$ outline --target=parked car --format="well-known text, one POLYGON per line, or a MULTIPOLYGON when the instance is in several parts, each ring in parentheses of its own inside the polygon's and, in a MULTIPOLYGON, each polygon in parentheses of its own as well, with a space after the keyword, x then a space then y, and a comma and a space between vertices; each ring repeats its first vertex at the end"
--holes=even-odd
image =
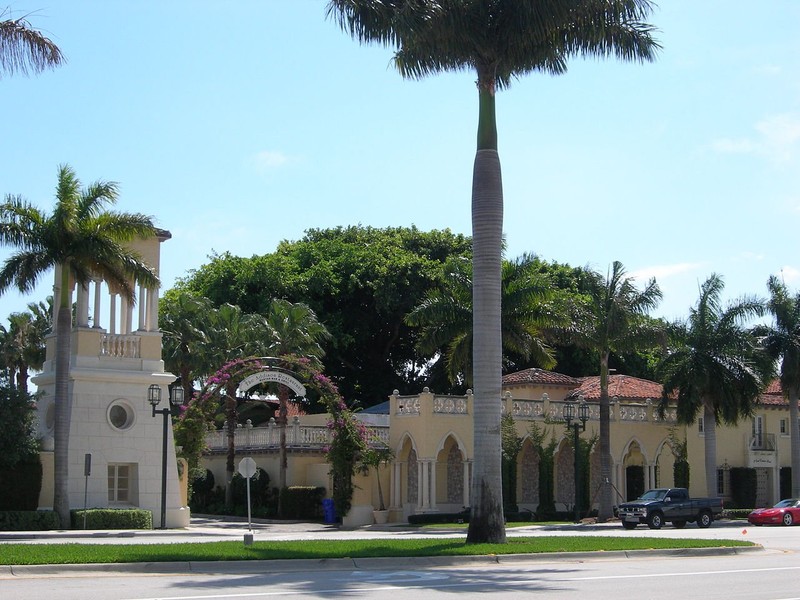
POLYGON ((721 516, 723 507, 721 498, 690 498, 687 488, 661 488, 649 490, 636 500, 620 504, 618 514, 625 529, 633 529, 639 524, 647 524, 650 529, 660 529, 665 522, 671 522, 675 528, 683 528, 687 522, 696 522, 700 528, 708 528, 713 521, 721 516))
POLYGON ((763 508, 752 511, 748 516, 748 520, 751 524, 759 526, 767 524, 781 524, 787 526, 800 523, 800 499, 793 498, 782 500, 770 508, 763 508))

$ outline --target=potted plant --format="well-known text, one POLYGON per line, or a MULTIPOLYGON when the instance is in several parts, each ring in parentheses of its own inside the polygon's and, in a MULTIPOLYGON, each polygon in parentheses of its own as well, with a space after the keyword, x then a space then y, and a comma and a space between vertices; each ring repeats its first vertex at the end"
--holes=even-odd
POLYGON ((378 492, 379 505, 377 509, 373 510, 373 513, 376 524, 383 524, 387 522, 389 512, 385 506, 381 483, 380 471, 380 467, 392 460, 394 455, 391 449, 385 446, 379 447, 369 447, 362 456, 361 463, 361 467, 364 474, 368 474, 370 469, 374 467, 376 475, 378 492))

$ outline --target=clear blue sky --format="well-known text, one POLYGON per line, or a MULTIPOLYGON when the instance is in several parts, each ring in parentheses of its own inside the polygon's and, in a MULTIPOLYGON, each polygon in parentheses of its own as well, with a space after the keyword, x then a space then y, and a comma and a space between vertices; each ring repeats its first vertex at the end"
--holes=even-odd
MULTIPOLYGON (((202 0, 9 0, 13 16, 26 14, 60 46, 69 61, 64 67, 29 78, 18 76, 0 79, 0 194, 20 194, 44 209, 52 208, 57 165, 68 162, 85 183, 104 178, 122 184, 118 209, 149 214, 174 237, 162 247, 162 279, 166 289, 217 251, 249 256, 274 251, 280 239, 298 240, 306 229, 352 225, 436 227, 470 235, 470 195, 477 115, 477 94, 472 73, 449 74, 417 82, 402 80, 391 65, 389 49, 360 46, 325 18, 323 0, 206 1, 202 0)), ((547 260, 590 266, 604 272, 615 259, 641 278, 655 275, 665 294, 658 315, 684 318, 696 300, 699 284, 715 271, 725 278, 727 300, 743 294, 765 295, 767 276, 780 273, 793 289, 800 287, 798 236, 800 208, 800 1, 768 0, 760 4, 738 0, 663 0, 651 18, 663 48, 656 63, 640 65, 607 60, 573 61, 567 75, 530 75, 498 95, 499 141, 505 192, 505 230, 510 258, 529 251, 547 260)), ((49 275, 35 295, 25 299, 10 291, 0 298, 0 319, 49 293, 53 281, 49 275)))

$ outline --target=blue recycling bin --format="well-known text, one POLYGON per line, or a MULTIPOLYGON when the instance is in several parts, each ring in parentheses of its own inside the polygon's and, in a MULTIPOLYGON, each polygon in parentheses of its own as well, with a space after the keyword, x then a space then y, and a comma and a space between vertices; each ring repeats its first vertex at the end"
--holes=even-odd
POLYGON ((333 524, 337 522, 335 511, 334 503, 333 499, 326 498, 322 500, 322 506, 324 523, 329 524, 333 524))

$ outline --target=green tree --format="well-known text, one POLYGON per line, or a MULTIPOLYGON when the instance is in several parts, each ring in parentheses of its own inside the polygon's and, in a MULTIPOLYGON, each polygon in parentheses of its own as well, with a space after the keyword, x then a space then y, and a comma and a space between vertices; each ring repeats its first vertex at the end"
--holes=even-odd
POLYGON ((0 79, 4 73, 13 74, 17 72, 26 74, 30 71, 37 73, 45 69, 59 66, 64 62, 64 58, 60 50, 54 42, 32 27, 26 16, 14 19, 7 8, 0 12, 0 79))
POLYGON ((0 384, 0 470, 9 470, 14 468, 18 463, 38 458, 38 446, 35 434, 35 409, 34 398, 27 393, 15 388, 0 384))
MULTIPOLYGON (((502 342, 505 355, 504 363, 516 367, 520 361, 533 361, 538 367, 551 368, 555 363, 552 350, 545 341, 543 331, 566 324, 566 317, 558 309, 551 280, 538 269, 538 259, 528 254, 511 261, 503 261, 501 280, 502 342)), ((441 287, 432 289, 421 303, 406 318, 407 323, 420 329, 418 347, 423 355, 438 356, 445 361, 447 374, 452 383, 472 384, 473 326, 471 264, 465 259, 452 259, 445 265, 445 278, 441 287)))
POLYGON ((456 0, 331 0, 326 11, 353 37, 364 43, 378 43, 395 48, 394 63, 403 77, 416 79, 446 71, 470 70, 477 75, 479 107, 476 155, 473 170, 472 205, 473 241, 473 300, 474 438, 475 454, 471 495, 471 515, 467 539, 468 543, 505 542, 501 480, 500 404, 502 369, 501 327, 501 272, 503 201, 495 109, 495 91, 509 86, 512 79, 534 72, 564 73, 570 56, 615 56, 628 60, 651 60, 658 46, 652 37, 652 27, 642 22, 652 10, 649 0, 625 0, 613 3, 607 0, 496 0, 492 2, 456 0))
POLYGON ((710 496, 717 496, 716 428, 718 420, 726 424, 736 424, 740 418, 750 416, 769 375, 769 365, 765 354, 759 350, 756 337, 742 326, 745 319, 764 314, 764 305, 757 299, 744 297, 723 308, 719 298, 725 286, 720 275, 713 274, 702 284, 697 305, 691 309, 688 321, 675 323, 671 331, 672 347, 659 366, 660 379, 664 386, 660 406, 662 414, 671 402, 677 400, 677 418, 679 423, 690 424, 702 413, 704 432, 706 492, 710 496))
POLYGON ((613 506, 612 487, 607 483, 611 481, 612 460, 610 453, 610 405, 608 392, 609 360, 612 353, 630 352, 651 347, 659 341, 664 333, 660 322, 647 319, 647 313, 656 307, 662 296, 655 279, 649 280, 642 291, 638 290, 620 262, 615 261, 606 277, 597 272, 590 272, 584 283, 584 293, 587 301, 579 306, 577 317, 567 332, 567 337, 578 346, 599 352, 600 391, 599 408, 600 417, 599 444, 602 484, 599 496, 598 520, 604 521, 612 517, 613 506))
POLYGON ((46 336, 52 328, 49 315, 39 312, 42 307, 34 303, 29 303, 29 311, 13 313, 8 317, 9 325, 7 329, 0 324, 0 356, 8 374, 9 385, 17 388, 24 393, 28 393, 28 383, 30 371, 40 371, 44 363, 46 351, 46 336))
POLYGON ((226 254, 213 257, 210 262, 193 272, 165 295, 168 303, 173 295, 187 292, 209 298, 214 306, 228 303, 240 306, 244 312, 266 315, 274 297, 308 305, 332 336, 319 342, 326 355, 326 369, 339 386, 342 396, 365 407, 382 402, 392 389, 415 391, 426 385, 438 390, 448 385, 440 369, 430 373, 424 368, 432 357, 419 357, 416 348, 417 330, 404 322, 404 317, 421 302, 427 291, 441 284, 444 262, 451 257, 471 257, 469 238, 446 231, 423 232, 413 227, 379 228, 351 226, 328 229, 310 229, 299 241, 282 241, 274 253, 246 258, 226 254))
POLYGON ((780 379, 783 395, 789 402, 790 428, 792 497, 800 497, 800 417, 798 409, 798 398, 800 394, 800 293, 791 295, 785 284, 774 275, 768 279, 767 285, 770 295, 765 306, 773 319, 773 326, 762 326, 755 329, 754 333, 762 339, 762 344, 771 357, 780 362, 780 379))
MULTIPOLYGON (((290 355, 306 358, 317 368, 321 367, 319 360, 325 353, 319 342, 330 337, 329 331, 318 321, 314 312, 307 306, 301 303, 293 304, 283 299, 274 299, 271 303, 265 320, 270 339, 267 348, 268 354, 278 358, 290 355)), ((286 475, 288 466, 286 432, 288 421, 288 400, 289 388, 284 385, 278 385, 280 440, 279 490, 286 488, 286 475)), ((279 517, 283 517, 285 508, 279 496, 278 511, 279 517)))
POLYGON ((63 523, 69 523, 68 470, 68 454, 71 411, 71 398, 69 392, 69 371, 71 348, 71 284, 87 285, 93 277, 101 277, 131 303, 135 302, 135 284, 140 283, 148 287, 157 286, 159 282, 155 272, 126 244, 136 239, 147 239, 157 234, 150 217, 138 214, 109 211, 105 207, 118 201, 117 183, 97 181, 84 189, 70 166, 59 166, 55 208, 51 214, 44 213, 18 196, 7 196, 4 204, 0 205, 0 244, 16 248, 0 270, 0 293, 13 285, 23 293, 31 292, 42 275, 53 267, 58 273, 61 294, 57 301, 55 364, 54 508, 63 523))
POLYGON ((179 374, 185 400, 191 399, 194 389, 194 382, 207 375, 221 365, 210 368, 208 353, 209 333, 209 316, 213 308, 208 299, 194 296, 188 293, 171 295, 167 302, 162 302, 159 307, 159 327, 162 333, 162 353, 167 371, 179 374))

